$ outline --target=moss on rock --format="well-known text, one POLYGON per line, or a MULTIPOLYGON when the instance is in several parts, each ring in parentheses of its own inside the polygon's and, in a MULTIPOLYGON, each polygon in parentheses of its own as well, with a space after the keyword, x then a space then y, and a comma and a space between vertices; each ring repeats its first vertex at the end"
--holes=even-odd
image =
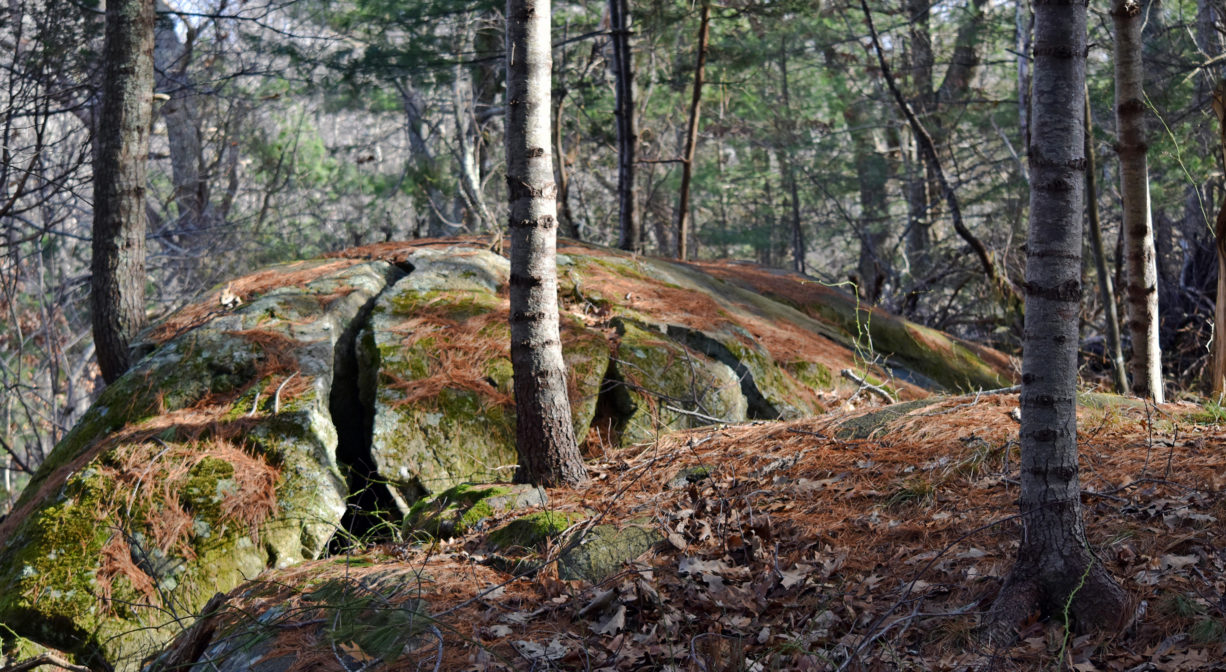
POLYGON ((619 383, 624 386, 630 413, 623 426, 621 442, 625 444, 651 441, 664 432, 706 425, 716 420, 735 423, 746 421, 748 403, 741 390, 740 381, 730 367, 677 343, 664 334, 651 334, 640 323, 616 317, 613 323, 620 337, 616 359, 616 372, 619 383), (694 409, 697 414, 678 412, 675 408, 694 409))
POLYGON ((130 671, 181 628, 166 617, 166 608, 191 614, 219 590, 226 590, 271 566, 292 564, 317 555, 341 521, 345 491, 336 460, 337 437, 327 407, 338 341, 365 304, 399 272, 383 261, 351 264, 299 286, 276 289, 231 312, 207 313, 187 321, 186 331, 168 337, 100 396, 83 421, 57 447, 19 503, 19 514, 0 529, 0 619, 21 635, 69 653, 88 663, 130 671))
MULTIPOLYGON (((371 454, 379 474, 391 483, 393 498, 403 514, 417 498, 466 482, 491 482, 508 478, 519 460, 515 445, 515 419, 506 299, 502 292, 508 273, 500 256, 469 250, 428 250, 410 255, 408 262, 417 269, 378 300, 368 328, 359 338, 359 362, 363 384, 362 398, 371 399, 374 414, 371 454)), ((580 441, 588 432, 609 358, 609 343, 601 332, 588 328, 580 319, 562 319, 563 351, 568 370, 574 429, 580 441)))
POLYGON ((613 525, 597 525, 578 538, 573 540, 558 560, 559 577, 565 580, 582 580, 597 584, 619 571, 625 563, 635 559, 664 538, 656 528, 640 525, 629 525, 620 529, 613 525))
POLYGON ((509 485, 463 483, 415 502, 409 510, 404 524, 406 537, 420 531, 437 538, 448 538, 462 535, 484 524, 487 519, 505 512, 523 508, 544 506, 547 500, 544 490, 533 486, 519 484, 509 485))
POLYGON ((490 532, 485 542, 492 549, 498 551, 511 551, 516 550, 532 552, 540 552, 549 541, 559 536, 576 523, 586 518, 585 514, 561 511, 546 510, 521 516, 490 532))

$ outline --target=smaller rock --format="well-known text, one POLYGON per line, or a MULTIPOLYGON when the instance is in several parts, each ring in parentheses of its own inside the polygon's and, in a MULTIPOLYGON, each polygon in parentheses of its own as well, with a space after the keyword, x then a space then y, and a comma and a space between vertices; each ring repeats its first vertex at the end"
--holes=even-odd
POLYGON ((483 484, 472 484, 466 483, 455 486, 435 495, 424 498, 413 504, 405 521, 404 530, 406 537, 416 532, 424 532, 436 538, 447 538, 460 536, 474 529, 479 529, 489 517, 508 511, 546 506, 547 496, 543 489, 529 485, 483 484))
POLYGON ((540 553, 548 541, 559 536, 575 523, 586 518, 585 514, 560 511, 541 511, 520 517, 493 531, 487 536, 487 544, 493 549, 499 551, 527 550, 540 553))
POLYGON ((689 467, 682 470, 670 480, 667 487, 670 489, 679 489, 684 488, 693 483, 697 483, 710 478, 713 471, 711 467, 703 465, 696 465, 698 466, 689 467))
POLYGON ((594 584, 599 583, 621 570, 625 563, 638 557, 664 538, 657 529, 643 525, 630 525, 620 529, 613 525, 598 525, 587 531, 575 545, 564 552, 558 562, 559 577, 564 580, 584 580, 594 584))

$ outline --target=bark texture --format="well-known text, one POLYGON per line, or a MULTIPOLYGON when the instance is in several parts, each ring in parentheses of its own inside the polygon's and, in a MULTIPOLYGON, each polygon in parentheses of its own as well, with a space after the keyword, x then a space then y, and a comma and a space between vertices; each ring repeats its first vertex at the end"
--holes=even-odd
POLYGON ((1031 185, 1031 216, 1027 250, 1025 320, 1021 406, 1021 493, 1019 501, 1023 531, 1017 561, 994 605, 988 634, 996 641, 1013 639, 1013 628, 1037 608, 1049 616, 1069 619, 1077 630, 1116 629, 1127 614, 1128 597, 1092 553, 1083 528, 1076 437, 1077 328, 1081 295, 1082 214, 1085 178, 1083 123, 1086 41, 1086 6, 1081 3, 1044 3, 1036 5, 1034 89, 1030 151, 1031 185))
POLYGON ((1159 339, 1157 265, 1150 204, 1146 154, 1147 148, 1144 125, 1143 66, 1141 55, 1142 8, 1137 0, 1114 0, 1111 14, 1114 24, 1115 100, 1118 135, 1117 151, 1120 159, 1121 191, 1123 202, 1123 224, 1127 265, 1127 287, 1128 323, 1132 339, 1130 369, 1132 392, 1161 404, 1164 400, 1159 339))
POLYGON ((111 383, 130 367, 129 342, 145 324, 145 238, 146 228, 145 195, 154 76, 153 59, 155 14, 153 0, 112 0, 107 7, 103 62, 102 107, 95 139, 91 298, 92 324, 99 365, 104 379, 111 383))
POLYGON ((638 137, 637 119, 634 110, 634 75, 630 38, 628 0, 609 0, 613 65, 615 78, 616 115, 619 154, 618 161, 619 249, 631 251, 641 251, 641 231, 637 211, 634 177, 638 137))
POLYGON ((549 0, 508 0, 506 7, 507 101, 506 144, 511 250, 510 300, 511 349, 517 416, 516 436, 520 462, 515 480, 542 485, 574 485, 586 480, 586 473, 573 432, 559 330, 556 266, 556 191, 550 147, 551 64, 549 0))

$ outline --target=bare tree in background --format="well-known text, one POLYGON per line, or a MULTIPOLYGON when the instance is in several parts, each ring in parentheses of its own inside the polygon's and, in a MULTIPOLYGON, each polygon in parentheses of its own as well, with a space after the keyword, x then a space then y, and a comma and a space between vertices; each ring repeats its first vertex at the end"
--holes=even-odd
POLYGON ((610 29, 612 46, 612 58, 615 77, 615 113, 617 124, 618 160, 619 249, 639 251, 641 247, 641 234, 634 185, 635 164, 638 139, 638 128, 634 105, 634 70, 630 45, 629 8, 627 0, 609 0, 610 29))

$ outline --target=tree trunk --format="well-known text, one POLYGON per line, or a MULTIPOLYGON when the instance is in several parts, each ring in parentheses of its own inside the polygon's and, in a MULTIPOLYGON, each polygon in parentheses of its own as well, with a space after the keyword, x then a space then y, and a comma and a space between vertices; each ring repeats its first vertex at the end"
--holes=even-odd
POLYGON ((1126 291, 1132 346, 1130 369, 1133 393, 1161 404, 1164 400, 1159 339, 1158 303, 1156 256, 1150 205, 1146 155, 1147 149, 1144 126, 1143 75, 1140 4, 1135 0, 1114 0, 1111 14, 1115 28, 1114 52, 1115 72, 1115 99, 1118 135, 1117 151, 1119 155, 1128 280, 1126 291))
POLYGON ((692 177, 694 156, 697 140, 705 66, 709 40, 710 6, 709 0, 703 0, 701 10, 693 91, 686 137, 686 147, 682 165, 682 174, 677 215, 677 258, 683 261, 687 259, 689 231, 690 186, 692 177))
POLYGON ((1090 226, 1092 248, 1104 310, 1104 319, 1106 323, 1107 354, 1112 366, 1114 386, 1118 394, 1125 394, 1128 389, 1125 361, 1123 357, 1119 323, 1114 290, 1103 244, 1097 200, 1096 175, 1096 163, 1092 135, 1092 120, 1089 103, 1089 92, 1087 86, 1084 97, 1085 101, 1084 149, 1086 160, 1086 181, 1087 219, 1090 226))
MULTIPOLYGON (((971 248, 980 262, 990 286, 1002 300, 1009 312, 1015 313, 1019 311, 1021 300, 1009 279, 998 270, 992 255, 986 247, 964 224, 958 199, 941 166, 933 139, 900 92, 885 58, 878 34, 874 25, 871 11, 866 0, 860 0, 861 7, 884 79, 896 103, 903 113, 917 138, 923 156, 928 168, 935 176, 941 192, 950 210, 953 226, 958 234, 971 248)), ((966 62, 974 59, 963 55, 960 67, 969 68, 966 62)), ((960 76, 969 80, 969 74, 960 76)))
POLYGON ((779 60, 783 114, 782 120, 777 118, 776 123, 782 126, 782 137, 783 145, 778 153, 783 171, 784 185, 789 190, 790 206, 790 239, 793 261, 793 270, 799 273, 805 273, 805 243, 800 214, 799 194, 792 151, 797 143, 794 128, 795 124, 790 107, 790 98, 788 76, 788 46, 786 37, 780 40, 779 60))
POLYGON ((887 185, 889 176, 888 161, 875 149, 871 129, 864 128, 868 114, 865 109, 869 101, 860 101, 849 105, 844 111, 844 118, 848 125, 853 145, 855 166, 859 189, 860 217, 857 233, 860 243, 857 271, 855 282, 860 300, 873 305, 880 299, 885 279, 889 276, 889 265, 883 257, 885 241, 887 237, 888 221, 887 185))
MULTIPOLYGON (((453 69, 453 114, 456 127, 456 149, 461 195, 472 218, 476 220, 478 232, 496 231, 498 227, 485 201, 481 183, 480 167, 477 148, 480 133, 473 114, 474 100, 471 74, 458 63, 453 69)), ((471 48, 471 44, 464 44, 457 56, 458 61, 464 52, 471 48)))
POLYGON ((1015 46, 1017 58, 1017 91, 1018 95, 1019 133, 1023 147, 1030 147, 1030 133, 1028 116, 1030 96, 1030 78, 1029 67, 1030 63, 1031 39, 1033 20, 1025 0, 1017 0, 1015 7, 1015 46))
MULTIPOLYGON (((154 50, 155 81, 157 89, 169 97, 160 107, 159 111, 165 123, 174 185, 174 197, 178 212, 174 228, 177 235, 189 235, 202 227, 200 221, 207 203, 207 181, 201 177, 202 146, 197 119, 195 91, 186 73, 190 60, 189 46, 183 43, 178 36, 174 19, 167 13, 156 18, 154 50)), ((158 11, 168 12, 169 8, 159 0, 155 6, 158 11)), ((180 242, 189 249, 196 249, 191 241, 184 240, 180 242)))
POLYGON ((1085 3, 1043 3, 1036 5, 1034 92, 1032 117, 1030 232, 1027 247, 1025 323, 1021 404, 1021 494, 1019 500, 1023 530, 1017 560, 992 609, 987 635, 995 641, 1012 640, 1015 628, 1037 608, 1046 616, 1069 618, 1075 630, 1117 629, 1129 615, 1127 596, 1087 546, 1081 509, 1076 432, 1077 332, 1081 285, 1082 215, 1085 179, 1083 125, 1068 122, 1083 115, 1087 40, 1085 3))
MULTIPOLYGON (((908 224, 905 241, 911 275, 921 283, 925 282, 930 270, 929 250, 931 234, 932 215, 939 200, 938 195, 930 186, 933 182, 921 156, 919 169, 909 173, 906 183, 906 193, 908 204, 908 224)), ((913 89, 915 93, 912 103, 916 116, 926 123, 934 108, 933 81, 934 55, 932 50, 930 26, 930 0, 908 0, 910 70, 913 89)), ((914 142, 917 156, 920 152, 917 137, 914 142)))
POLYGON ((560 227, 562 234, 575 240, 581 240, 581 234, 570 207, 569 188, 569 176, 567 170, 567 159, 563 144, 563 115, 564 105, 567 93, 565 89, 555 92, 553 98, 553 152, 556 160, 557 200, 560 227))
POLYGON ((506 0, 507 109, 506 128, 507 178, 511 243, 510 308, 511 348, 517 416, 516 436, 520 459, 516 481, 545 485, 575 485, 586 480, 586 471, 574 437, 559 330, 556 267, 556 192, 550 148, 551 57, 549 0, 506 0))
MULTIPOLYGON (((1216 290, 1213 347, 1213 356, 1211 389, 1214 398, 1220 401, 1226 388, 1226 200, 1224 200, 1217 216, 1214 233, 1216 245, 1218 268, 1218 276, 1216 290)), ((1219 121, 1220 149, 1226 160, 1226 80, 1221 80, 1213 92, 1213 107, 1219 121)))
POLYGON ((146 229, 145 196, 153 90, 154 0, 111 0, 107 8, 103 60, 102 109, 95 139, 91 298, 93 333, 102 376, 109 384, 130 367, 129 342, 145 324, 145 239, 146 229))
POLYGON ((609 0, 613 62, 615 78, 616 115, 618 144, 619 249, 641 251, 641 233, 634 186, 635 163, 638 139, 637 121, 634 106, 633 60, 630 42, 628 0, 609 0))

